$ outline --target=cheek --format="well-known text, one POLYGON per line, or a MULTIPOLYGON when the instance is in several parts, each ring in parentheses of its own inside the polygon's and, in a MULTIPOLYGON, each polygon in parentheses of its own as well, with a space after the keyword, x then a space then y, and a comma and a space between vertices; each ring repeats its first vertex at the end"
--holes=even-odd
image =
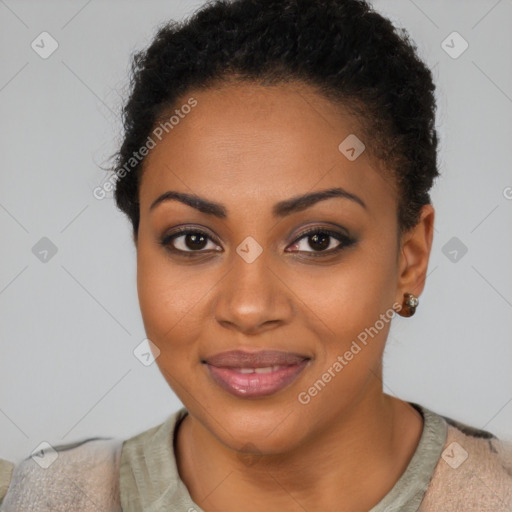
POLYGON ((353 257, 318 279, 303 277, 302 283, 315 292, 303 293, 315 314, 309 315, 311 319, 310 330, 315 330, 320 341, 317 345, 317 363, 311 377, 300 391, 302 400, 308 399, 313 414, 331 418, 341 409, 345 408, 369 386, 378 382, 383 352, 394 312, 390 309, 394 301, 396 282, 395 254, 392 245, 381 247, 382 251, 372 250, 371 243, 367 238, 367 246, 355 251, 353 257))
POLYGON ((184 282, 187 278, 174 267, 166 263, 166 258, 158 254, 158 249, 149 249, 141 244, 138 249, 137 264, 137 284, 140 307, 146 334, 159 351, 156 355, 156 362, 161 373, 178 397, 182 400, 187 399, 181 391, 191 388, 191 365, 196 364, 199 356, 194 352, 195 348, 193 341, 196 336, 198 322, 192 320, 194 310, 193 306, 198 300, 195 296, 194 288, 184 282))
POLYGON ((311 307, 328 326, 333 326, 333 331, 337 332, 341 328, 341 333, 369 322, 373 322, 394 303, 397 281, 396 250, 391 241, 384 245, 366 238, 360 244, 350 255, 339 264, 327 269, 317 269, 313 272, 304 273, 299 277, 301 285, 301 294, 305 303, 311 307))
POLYGON ((366 237, 357 249, 342 263, 333 267, 330 271, 303 276, 301 280, 302 295, 305 303, 314 314, 309 314, 310 322, 309 329, 322 330, 321 367, 328 367, 334 363, 338 355, 343 355, 353 347, 354 355, 351 361, 358 360, 356 364, 350 362, 351 371, 358 367, 375 367, 381 358, 393 314, 391 307, 394 303, 397 283, 396 250, 393 239, 384 243, 375 237, 366 237), (361 350, 351 344, 357 340, 361 350))
POLYGON ((137 286, 140 308, 147 337, 159 348, 159 352, 156 362, 163 376, 181 400, 187 400, 187 394, 196 387, 196 372, 200 371, 201 347, 198 341, 203 339, 211 322, 211 312, 208 306, 208 300, 215 291, 215 284, 219 279, 209 278, 207 273, 198 269, 197 265, 179 264, 170 260, 164 248, 146 239, 141 233, 137 253, 137 286))
POLYGON ((167 349, 169 344, 184 343, 188 340, 188 336, 183 336, 183 332, 188 332, 192 336, 191 326, 187 324, 194 309, 194 305, 200 300, 201 293, 206 293, 201 288, 201 282, 196 286, 190 286, 190 271, 169 263, 165 254, 165 250, 157 245, 148 243, 141 236, 137 253, 137 286, 140 308, 146 332, 149 338, 163 351, 167 349))

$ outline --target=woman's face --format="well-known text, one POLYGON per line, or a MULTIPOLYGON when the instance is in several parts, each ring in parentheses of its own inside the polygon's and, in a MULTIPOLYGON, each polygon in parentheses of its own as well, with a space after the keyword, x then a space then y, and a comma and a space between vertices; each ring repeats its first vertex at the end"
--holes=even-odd
POLYGON ((404 291, 421 292, 401 289, 400 275, 404 268, 397 244, 396 195, 393 186, 369 158, 368 152, 354 144, 351 134, 366 142, 357 123, 339 108, 304 87, 239 84, 189 94, 178 103, 182 105, 192 96, 198 102, 147 155, 140 190, 140 223, 137 242, 139 302, 147 335, 160 351, 157 362, 162 373, 193 418, 222 443, 235 449, 250 446, 263 453, 283 452, 305 442, 357 404, 370 403, 381 395, 381 359, 395 302, 401 304, 404 291), (288 352, 288 358, 214 361, 213 356, 229 351, 256 353, 263 350, 288 352), (198 199, 191 206, 175 197, 153 203, 169 190, 198 199), (324 198, 314 195, 332 189, 338 191, 324 198), (239 369, 250 365, 269 368, 263 370, 239 369), (303 234, 313 227, 318 233, 303 234), (190 234, 175 231, 186 228, 190 234))

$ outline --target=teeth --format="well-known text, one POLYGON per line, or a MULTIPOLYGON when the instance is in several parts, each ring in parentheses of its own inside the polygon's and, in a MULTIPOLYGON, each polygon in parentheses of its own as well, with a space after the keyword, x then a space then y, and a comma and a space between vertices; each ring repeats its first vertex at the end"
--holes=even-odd
POLYGON ((273 371, 273 367, 266 367, 262 368, 255 368, 255 373, 269 373, 273 371))
POLYGON ((278 365, 274 365, 274 366, 259 368, 237 368, 236 371, 243 374, 259 373, 260 374, 264 373, 268 373, 279 370, 282 367, 278 365))

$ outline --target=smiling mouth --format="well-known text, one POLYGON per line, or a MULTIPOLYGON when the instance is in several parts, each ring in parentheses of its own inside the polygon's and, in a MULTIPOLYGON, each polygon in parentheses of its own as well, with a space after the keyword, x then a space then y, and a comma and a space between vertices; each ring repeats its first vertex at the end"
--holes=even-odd
POLYGON ((265 367, 245 368, 231 368, 231 369, 243 374, 260 373, 268 373, 277 371, 283 368, 284 367, 279 365, 276 365, 272 366, 265 367))
POLYGON ((303 371, 308 365, 311 359, 306 356, 286 352, 272 351, 263 351, 255 353, 250 353, 239 351, 233 351, 216 355, 201 362, 207 367, 209 375, 217 385, 234 396, 246 398, 258 398, 272 395, 290 385, 303 371))

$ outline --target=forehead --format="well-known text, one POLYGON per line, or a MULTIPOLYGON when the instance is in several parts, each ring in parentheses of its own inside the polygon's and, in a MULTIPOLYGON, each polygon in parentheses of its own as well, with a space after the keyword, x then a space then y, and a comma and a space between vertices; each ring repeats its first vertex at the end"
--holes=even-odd
POLYGON ((365 150, 354 160, 350 160, 340 149, 340 144, 345 140, 353 141, 353 135, 363 142, 365 137, 355 117, 306 86, 294 84, 264 86, 247 83, 237 83, 199 91, 191 91, 177 101, 167 119, 192 97, 198 104, 187 114, 182 114, 179 120, 149 153, 145 160, 140 192, 141 208, 147 207, 154 198, 169 189, 191 193, 228 203, 232 201, 256 201, 274 203, 287 197, 339 185, 364 199, 367 204, 382 207, 385 200, 394 202, 394 190, 365 150))

